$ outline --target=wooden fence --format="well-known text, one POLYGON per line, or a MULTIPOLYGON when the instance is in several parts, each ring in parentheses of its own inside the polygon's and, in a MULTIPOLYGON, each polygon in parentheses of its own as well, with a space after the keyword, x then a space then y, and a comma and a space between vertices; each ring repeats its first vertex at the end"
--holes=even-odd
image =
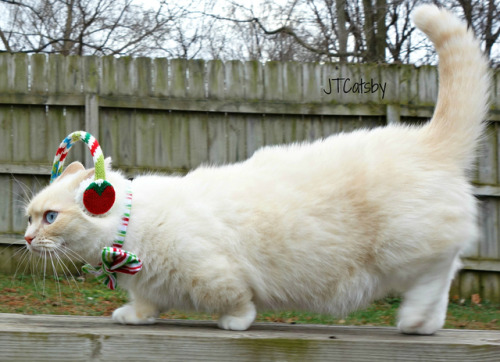
MULTIPOLYGON (((114 165, 131 175, 147 170, 184 173, 202 163, 222 164, 246 159, 258 148, 264 145, 310 140, 362 127, 369 128, 392 123, 409 123, 422 122, 431 116, 437 94, 437 69, 431 66, 341 64, 217 61, 137 58, 85 57, 50 55, 0 54, 0 242, 5 246, 0 251, 7 261, 0 269, 11 272, 19 261, 12 255, 21 244, 26 222, 22 206, 27 198, 47 183, 54 152, 61 140, 71 131, 84 129, 97 136, 106 154, 113 157, 114 165)), ((480 243, 469 251, 464 261, 465 268, 455 282, 452 293, 466 297, 476 293, 487 299, 500 300, 500 156, 500 71, 495 74, 487 137, 473 177, 477 195, 481 202, 481 217, 482 237, 480 243)), ((90 156, 83 145, 70 153, 70 159, 83 159, 91 166, 90 156)))

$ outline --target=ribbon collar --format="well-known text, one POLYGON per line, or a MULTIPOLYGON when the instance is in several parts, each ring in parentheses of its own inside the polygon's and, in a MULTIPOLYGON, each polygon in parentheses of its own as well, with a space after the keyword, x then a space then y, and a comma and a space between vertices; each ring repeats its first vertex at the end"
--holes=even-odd
POLYGON ((135 274, 141 270, 143 265, 142 261, 134 254, 122 249, 125 238, 130 217, 130 213, 132 204, 132 193, 131 182, 129 182, 125 200, 125 210, 122 216, 119 228, 114 241, 112 247, 104 247, 101 253, 101 258, 102 262, 96 267, 87 264, 82 267, 83 271, 94 275, 97 279, 102 281, 107 287, 113 290, 117 287, 117 272, 131 275, 135 274))

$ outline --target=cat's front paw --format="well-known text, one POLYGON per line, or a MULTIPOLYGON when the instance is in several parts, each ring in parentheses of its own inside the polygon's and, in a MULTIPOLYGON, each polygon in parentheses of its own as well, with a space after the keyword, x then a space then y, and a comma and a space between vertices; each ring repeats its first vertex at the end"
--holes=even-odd
POLYGON ((139 317, 137 314, 135 309, 132 305, 128 304, 115 310, 112 314, 112 320, 119 323, 124 324, 142 325, 147 324, 152 324, 156 323, 156 318, 152 316, 147 316, 139 317))

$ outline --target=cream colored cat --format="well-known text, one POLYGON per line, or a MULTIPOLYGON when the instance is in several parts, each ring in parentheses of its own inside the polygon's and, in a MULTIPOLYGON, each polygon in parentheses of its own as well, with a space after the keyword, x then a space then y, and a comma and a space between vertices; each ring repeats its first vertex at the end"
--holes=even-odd
MULTIPOLYGON (((292 309, 344 315, 392 292, 402 293, 404 300, 400 310, 398 328, 405 333, 432 334, 444 324, 450 283, 460 264, 458 255, 471 243, 478 239, 477 202, 465 175, 473 161, 487 107, 489 82, 488 63, 471 31, 455 17, 446 11, 428 5, 415 9, 414 22, 435 43, 440 59, 440 87, 436 109, 432 121, 422 127, 392 126, 337 135, 316 142, 263 148, 245 162, 219 167, 201 167, 182 177, 146 175, 133 179, 133 202, 129 227, 123 248, 138 255, 144 262, 143 270, 132 276, 119 274, 119 285, 129 291, 132 302, 114 311, 112 318, 121 324, 153 324, 158 314, 171 308, 201 310, 220 314, 219 325, 223 329, 246 330, 254 320, 257 308, 264 310, 292 309)), ((117 201, 106 217, 93 217, 86 214, 75 200, 79 185, 94 173, 73 162, 61 176, 33 199, 26 210, 30 220, 25 236, 31 252, 79 255, 90 263, 98 264, 102 247, 110 246, 120 221, 127 180, 118 171, 108 171, 108 178, 117 191, 117 201)))

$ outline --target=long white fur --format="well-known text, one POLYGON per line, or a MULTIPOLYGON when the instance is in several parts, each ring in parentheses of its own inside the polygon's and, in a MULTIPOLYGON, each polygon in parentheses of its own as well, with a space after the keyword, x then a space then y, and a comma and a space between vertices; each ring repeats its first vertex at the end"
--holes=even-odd
MULTIPOLYGON (((459 265, 459 254, 478 238, 477 205, 466 176, 483 129, 482 123, 487 110, 489 78, 487 60, 482 56, 478 42, 464 24, 448 12, 426 4, 415 10, 413 20, 436 45, 440 58, 440 87, 436 110, 431 122, 421 127, 392 126, 337 135, 316 142, 263 148, 242 163, 217 167, 200 167, 182 178, 153 175, 136 177, 133 182, 134 196, 130 222, 124 248, 137 254, 144 261, 144 269, 135 276, 119 275, 118 283, 130 292, 131 303, 114 311, 113 320, 129 324, 153 323, 158 314, 171 308, 203 310, 220 314, 219 326, 225 329, 246 330, 254 320, 257 309, 296 309, 343 315, 391 292, 401 293, 405 299, 400 311, 398 326, 403 333, 432 334, 444 324, 450 283, 459 265)), ((77 186, 91 175, 78 164, 72 164, 59 179, 34 198, 27 211, 33 220, 25 235, 33 238, 30 248, 35 251, 45 248, 50 241, 75 251, 91 262, 97 262, 101 248, 111 243, 119 221, 126 180, 119 172, 108 172, 108 178, 117 191, 118 202, 107 217, 93 218, 83 212, 75 199, 77 186), (44 210, 60 211, 53 225, 43 224, 44 210)))

